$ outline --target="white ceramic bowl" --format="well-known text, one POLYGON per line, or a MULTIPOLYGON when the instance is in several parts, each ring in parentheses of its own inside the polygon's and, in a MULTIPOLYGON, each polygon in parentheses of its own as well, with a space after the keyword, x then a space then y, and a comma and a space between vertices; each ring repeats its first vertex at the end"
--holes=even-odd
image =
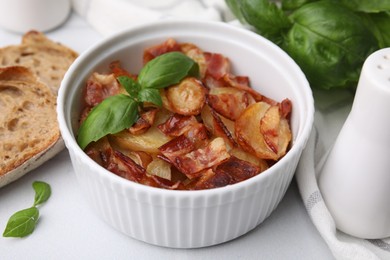
POLYGON ((299 158, 309 136, 313 122, 314 106, 310 87, 302 71, 286 53, 269 41, 252 32, 226 24, 215 22, 173 21, 161 21, 156 23, 135 28, 110 37, 81 55, 74 63, 66 74, 58 95, 58 115, 61 132, 70 155, 78 181, 97 215, 116 229, 134 238, 160 246, 180 248, 193 248, 213 245, 233 239, 247 233, 266 219, 276 207, 284 195, 294 174, 299 158), (217 189, 194 191, 175 191, 149 187, 123 179, 101 167, 86 155, 77 144, 75 140, 77 121, 80 113, 81 93, 87 78, 94 71, 106 71, 109 63, 119 58, 125 68, 136 72, 141 69, 143 48, 165 41, 169 36, 180 42, 191 42, 206 51, 222 53, 231 60, 233 71, 236 75, 246 75, 250 77, 252 86, 263 94, 280 101, 286 97, 292 101, 293 109, 291 120, 293 137, 292 148, 283 158, 269 169, 252 178, 237 184, 217 189))

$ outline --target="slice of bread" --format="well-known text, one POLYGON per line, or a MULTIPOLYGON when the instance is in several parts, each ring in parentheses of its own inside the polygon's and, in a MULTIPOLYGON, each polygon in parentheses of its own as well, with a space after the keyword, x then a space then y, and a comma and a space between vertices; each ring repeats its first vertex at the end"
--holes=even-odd
POLYGON ((21 44, 17 45, 8 46, 0 49, 0 67, 17 66, 24 66, 32 70, 35 75, 44 83, 49 86, 53 94, 57 95, 61 81, 65 73, 73 61, 77 58, 78 54, 69 48, 59 43, 54 42, 46 37, 43 33, 35 31, 30 31, 23 36, 21 44))
POLYGON ((55 155, 65 147, 58 127, 56 111, 56 97, 46 85, 39 81, 32 71, 26 67, 18 66, 10 66, 12 67, 0 68, 0 171, 0 187, 1 187, 19 178, 29 171, 37 167, 55 155))

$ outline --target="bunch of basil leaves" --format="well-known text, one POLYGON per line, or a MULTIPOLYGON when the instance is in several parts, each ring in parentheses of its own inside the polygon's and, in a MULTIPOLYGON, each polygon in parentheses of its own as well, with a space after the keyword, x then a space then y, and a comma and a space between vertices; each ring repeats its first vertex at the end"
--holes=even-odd
POLYGON ((242 23, 249 24, 256 32, 277 44, 291 56, 301 68, 305 74, 313 89, 356 88, 362 66, 366 58, 373 52, 381 48, 390 47, 390 1, 376 0, 282 0, 278 1, 266 0, 225 0, 229 7, 236 16, 242 23))

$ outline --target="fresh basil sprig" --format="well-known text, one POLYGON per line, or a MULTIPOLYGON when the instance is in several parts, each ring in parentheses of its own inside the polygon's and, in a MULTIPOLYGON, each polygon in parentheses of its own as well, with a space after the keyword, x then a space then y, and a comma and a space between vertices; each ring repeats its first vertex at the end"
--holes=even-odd
POLYGON ((163 105, 159 90, 178 83, 187 76, 199 77, 199 67, 197 63, 181 52, 169 52, 155 58, 146 64, 139 73, 137 81, 127 76, 120 76, 117 79, 129 95, 121 94, 104 99, 100 104, 93 108, 79 128, 77 139, 79 146, 83 149, 90 143, 98 140, 108 134, 114 134, 130 127, 137 119, 139 106, 144 102, 149 102, 159 106, 163 105))
POLYGON ((35 228, 39 218, 39 211, 37 206, 47 201, 51 194, 51 190, 50 185, 44 182, 37 181, 33 183, 33 187, 35 191, 35 197, 34 202, 32 207, 18 211, 11 216, 8 221, 5 229, 3 233, 3 237, 24 237, 32 233, 35 228))

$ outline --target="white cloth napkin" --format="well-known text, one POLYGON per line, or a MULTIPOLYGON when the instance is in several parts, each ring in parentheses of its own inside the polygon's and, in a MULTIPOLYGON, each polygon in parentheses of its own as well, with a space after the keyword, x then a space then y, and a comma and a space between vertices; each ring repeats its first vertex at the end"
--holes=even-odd
MULTIPOLYGON (((333 93, 325 91, 316 93, 316 106, 315 125, 310 139, 299 163, 296 174, 297 183, 305 206, 310 217, 321 235, 328 245, 336 259, 390 259, 390 239, 376 240, 366 240, 353 237, 336 230, 334 221, 322 199, 317 182, 318 175, 316 169, 331 146, 349 112, 354 97, 349 92, 333 93)), ((209 20, 231 22, 234 18, 224 0, 72 0, 74 10, 79 14, 96 30, 105 36, 144 23, 161 19, 174 18, 181 18, 201 20, 209 20)))

